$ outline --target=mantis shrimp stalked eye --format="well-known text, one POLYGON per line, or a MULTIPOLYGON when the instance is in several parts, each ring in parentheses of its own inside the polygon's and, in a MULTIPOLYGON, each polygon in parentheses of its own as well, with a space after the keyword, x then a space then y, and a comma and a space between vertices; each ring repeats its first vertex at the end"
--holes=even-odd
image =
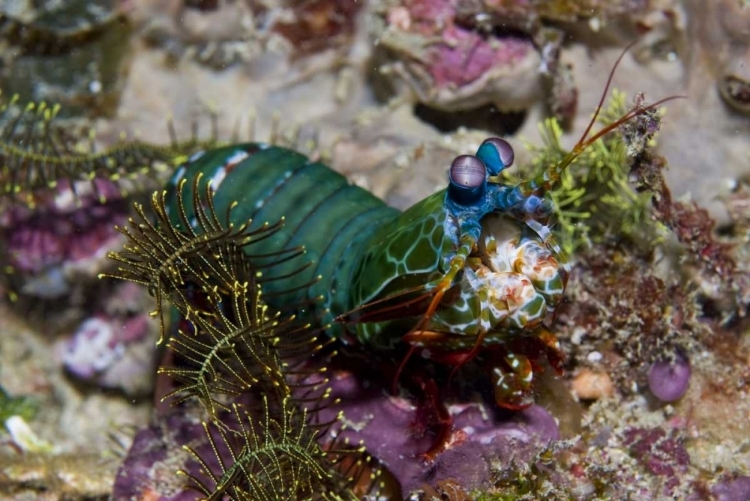
POLYGON ((505 140, 501 138, 489 138, 482 143, 477 152, 477 157, 483 161, 491 176, 496 176, 503 170, 511 166, 514 161, 514 151, 511 145, 505 140))
POLYGON ((463 155, 458 157, 452 162, 449 173, 449 181, 450 179, 449 191, 451 198, 458 202, 469 203, 473 203, 479 200, 486 193, 486 182, 487 174, 485 166, 478 158, 468 155, 463 155))

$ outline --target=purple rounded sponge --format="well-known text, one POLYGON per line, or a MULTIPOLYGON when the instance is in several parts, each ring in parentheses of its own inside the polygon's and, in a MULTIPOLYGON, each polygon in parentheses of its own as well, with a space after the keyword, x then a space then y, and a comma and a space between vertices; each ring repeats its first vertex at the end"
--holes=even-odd
POLYGON ((649 387, 654 396, 663 402, 668 403, 678 400, 686 393, 689 383, 691 372, 691 368, 689 362, 686 357, 679 353, 675 353, 674 360, 662 360, 654 362, 650 368, 648 376, 649 387))
POLYGON ((729 478, 724 479, 712 487, 711 491, 717 501, 741 501, 750 499, 750 477, 746 476, 742 476, 733 479, 729 478))

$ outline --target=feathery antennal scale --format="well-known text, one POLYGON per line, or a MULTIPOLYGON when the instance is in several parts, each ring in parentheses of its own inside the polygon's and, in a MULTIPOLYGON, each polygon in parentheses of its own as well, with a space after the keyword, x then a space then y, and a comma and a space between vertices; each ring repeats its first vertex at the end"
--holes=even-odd
POLYGON ((671 100, 684 98, 686 96, 671 96, 646 106, 637 106, 622 116, 608 124, 590 137, 588 137, 601 112, 615 73, 624 56, 636 42, 633 42, 624 49, 618 58, 609 74, 606 84, 594 113, 583 134, 570 152, 559 162, 552 164, 543 172, 537 176, 520 184, 516 189, 525 196, 537 193, 549 192, 554 184, 559 182, 562 172, 580 156, 585 150, 599 139, 635 118, 657 109, 663 104, 671 100))

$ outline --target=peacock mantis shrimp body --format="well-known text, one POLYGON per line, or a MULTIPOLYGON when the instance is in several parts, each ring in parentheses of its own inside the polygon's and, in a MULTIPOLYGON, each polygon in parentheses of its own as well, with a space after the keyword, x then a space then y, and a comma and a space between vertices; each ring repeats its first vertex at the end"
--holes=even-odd
POLYGON ((200 174, 215 192, 216 211, 221 212, 233 205, 232 220, 263 223, 284 218, 284 228, 253 247, 253 261, 263 270, 264 296, 275 306, 288 309, 290 304, 301 318, 326 326, 330 335, 385 351, 396 349, 399 343, 430 349, 435 360, 458 365, 472 357, 483 346, 492 345, 503 354, 492 369, 498 404, 517 409, 531 404, 532 364, 527 355, 510 348, 517 337, 533 348, 535 358, 546 351, 557 368, 562 358, 554 338, 541 328, 541 322, 562 297, 568 267, 542 221, 549 218, 551 206, 532 189, 535 181, 517 186, 504 185, 496 176, 513 162, 513 149, 504 139, 492 138, 485 141, 475 156, 457 156, 450 168, 448 188, 426 198, 401 214, 322 164, 287 149, 255 143, 230 146, 195 155, 175 173, 168 196, 173 208, 176 188, 182 180, 200 174), (305 252, 281 261, 269 261, 260 254, 304 246, 305 252))
POLYGON ((544 368, 546 362, 561 372, 564 359, 555 336, 543 326, 543 321, 562 299, 569 270, 566 258, 553 240, 548 226, 554 207, 545 195, 556 186, 562 171, 592 142, 627 121, 657 106, 662 102, 635 109, 587 139, 596 115, 574 149, 561 161, 534 178, 515 185, 504 183, 499 174, 514 162, 512 145, 500 138, 487 138, 474 155, 458 155, 449 167, 447 187, 400 213, 363 189, 350 185, 342 175, 289 149, 258 143, 239 144, 194 154, 173 176, 166 194, 174 226, 191 219, 190 197, 184 197, 186 217, 177 215, 177 194, 186 180, 200 175, 200 190, 210 183, 218 213, 231 210, 232 220, 262 225, 284 220, 283 229, 252 246, 251 261, 263 271, 261 279, 266 300, 275 308, 294 311, 300 318, 324 328, 329 335, 379 351, 408 350, 397 375, 413 353, 457 369, 474 358, 487 370, 493 382, 496 404, 515 410, 532 405, 534 373, 544 368), (279 259, 279 250, 290 250, 285 258, 279 259))

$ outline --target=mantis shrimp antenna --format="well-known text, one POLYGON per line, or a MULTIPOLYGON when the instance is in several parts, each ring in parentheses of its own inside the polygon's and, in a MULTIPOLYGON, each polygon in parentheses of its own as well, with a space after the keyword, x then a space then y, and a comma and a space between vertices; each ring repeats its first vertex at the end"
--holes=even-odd
POLYGON ((616 129, 633 118, 655 109, 668 101, 687 97, 682 95, 670 96, 644 107, 639 106, 631 110, 617 120, 601 129, 592 136, 588 137, 600 113, 609 90, 615 73, 624 56, 636 42, 634 41, 625 48, 619 56, 610 72, 603 92, 593 115, 587 127, 573 149, 558 163, 553 165, 537 176, 516 186, 515 190, 517 194, 525 198, 533 194, 542 195, 553 187, 559 180, 563 171, 581 154, 593 143, 608 133, 616 129))

